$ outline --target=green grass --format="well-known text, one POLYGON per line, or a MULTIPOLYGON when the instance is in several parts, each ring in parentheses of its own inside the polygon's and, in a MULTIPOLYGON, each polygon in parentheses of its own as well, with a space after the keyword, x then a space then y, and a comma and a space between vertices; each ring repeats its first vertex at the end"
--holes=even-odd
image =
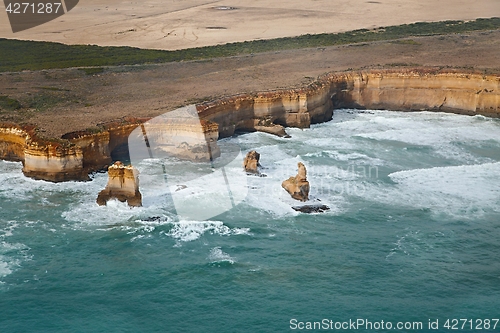
POLYGON ((0 95, 0 109, 9 110, 7 111, 12 111, 20 109, 22 107, 19 101, 15 99, 9 98, 8 96, 4 96, 0 95))
POLYGON ((128 47, 102 47, 94 45, 67 45, 56 43, 0 39, 0 72, 30 70, 77 67, 94 67, 85 70, 86 74, 94 74, 102 72, 102 66, 127 65, 208 59, 212 58, 300 48, 317 47, 398 39, 418 36, 441 35, 476 31, 495 30, 500 28, 500 18, 488 18, 466 22, 462 21, 449 21, 425 23, 424 22, 379 28, 375 30, 362 29, 349 32, 333 34, 321 34, 263 40, 250 41, 173 51, 151 50, 128 47))
POLYGON ((67 104, 71 103, 71 98, 66 94, 62 94, 58 92, 46 91, 42 91, 30 96, 31 97, 27 99, 26 104, 27 108, 35 109, 38 112, 42 112, 58 105, 67 104))

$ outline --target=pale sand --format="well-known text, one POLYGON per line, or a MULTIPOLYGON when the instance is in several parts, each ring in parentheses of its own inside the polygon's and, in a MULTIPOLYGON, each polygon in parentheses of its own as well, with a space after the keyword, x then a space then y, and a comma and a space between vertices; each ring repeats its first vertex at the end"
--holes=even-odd
POLYGON ((500 0, 494 0, 346 0, 229 0, 221 1, 199 0, 157 0, 143 1, 93 0, 80 0, 79 4, 71 11, 55 20, 37 27, 13 34, 2 1, 0 13, 0 37, 27 40, 52 41, 70 44, 92 44, 114 46, 126 45, 144 48, 165 49, 172 50, 241 41, 320 33, 329 33, 423 21, 462 20, 500 16, 500 0))

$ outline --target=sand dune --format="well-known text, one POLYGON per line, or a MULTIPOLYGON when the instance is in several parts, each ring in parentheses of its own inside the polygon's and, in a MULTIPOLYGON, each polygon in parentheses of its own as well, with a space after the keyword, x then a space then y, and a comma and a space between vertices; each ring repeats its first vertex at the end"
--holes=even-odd
POLYGON ((13 34, 2 4, 0 15, 0 37, 30 40, 53 41, 69 44, 126 45, 144 48, 165 49, 178 49, 257 39, 265 39, 310 33, 339 32, 362 28, 370 28, 422 21, 436 21, 452 19, 468 20, 483 17, 500 16, 500 4, 498 0, 418 0, 379 0, 375 1, 357 0, 229 0, 221 1, 199 0, 152 0, 148 1, 82 0, 72 11, 53 21, 31 29, 13 34))

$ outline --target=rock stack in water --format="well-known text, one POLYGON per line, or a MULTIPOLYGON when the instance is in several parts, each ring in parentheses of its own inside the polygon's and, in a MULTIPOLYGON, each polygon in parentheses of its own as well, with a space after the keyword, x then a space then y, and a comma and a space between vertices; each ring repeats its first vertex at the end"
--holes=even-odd
POLYGON ((259 174, 259 170, 258 169, 260 166, 259 162, 260 158, 260 154, 254 150, 248 152, 245 158, 243 163, 245 171, 248 173, 259 174))
POLYGON ((138 170, 131 166, 126 166, 118 161, 108 168, 108 182, 106 188, 100 192, 96 200, 99 205, 106 205, 107 201, 113 199, 117 199, 122 202, 127 202, 130 207, 138 207, 142 205, 142 196, 139 190, 138 170))
POLYGON ((286 180, 282 182, 282 186, 294 199, 302 201, 307 201, 309 198, 309 190, 310 188, 309 183, 307 180, 307 172, 305 167, 303 163, 299 162, 298 165, 298 171, 297 175, 286 180))

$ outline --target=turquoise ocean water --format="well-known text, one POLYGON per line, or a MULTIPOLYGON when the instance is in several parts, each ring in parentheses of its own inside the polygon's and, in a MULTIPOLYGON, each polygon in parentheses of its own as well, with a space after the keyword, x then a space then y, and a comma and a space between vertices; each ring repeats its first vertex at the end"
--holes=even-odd
MULTIPOLYGON (((292 139, 283 139, 261 133, 251 133, 224 140, 240 146, 244 153, 253 148, 259 152, 266 177, 248 177, 248 197, 236 207, 207 221, 178 220, 168 202, 164 185, 153 172, 155 160, 145 160, 139 166, 144 207, 131 209, 118 201, 101 208, 95 204, 96 194, 106 186, 107 174, 96 174, 92 182, 71 182, 55 184, 24 178, 20 163, 0 162, 0 332, 284 332, 296 327, 290 323, 318 322, 325 319, 340 323, 360 319, 376 322, 423 322, 422 331, 428 328, 428 321, 438 319, 441 332, 447 319, 494 319, 500 316, 500 121, 479 116, 472 117, 430 112, 414 113, 371 111, 337 110, 331 122, 315 125, 310 129, 288 129, 292 139), (307 166, 313 201, 327 204, 332 210, 322 214, 300 214, 291 209, 293 202, 280 187, 281 181, 295 174, 298 160, 307 166)), ((166 169, 177 170, 184 168, 196 175, 196 167, 168 160, 166 169)), ((420 331, 410 329, 377 331, 420 331)))

